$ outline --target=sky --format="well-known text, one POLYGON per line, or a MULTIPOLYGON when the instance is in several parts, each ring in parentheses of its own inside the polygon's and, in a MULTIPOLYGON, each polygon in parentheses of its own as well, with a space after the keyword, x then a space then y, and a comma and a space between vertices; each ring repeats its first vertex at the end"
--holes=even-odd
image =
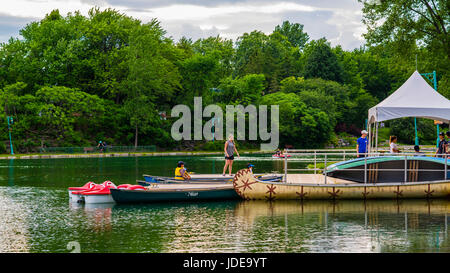
POLYGON ((30 22, 40 20, 54 9, 59 9, 61 15, 66 16, 68 12, 80 11, 85 16, 92 7, 98 7, 102 10, 108 8, 112 8, 140 20, 145 23, 156 17, 171 38, 177 41, 184 36, 193 40, 219 35, 224 38, 236 40, 242 34, 257 30, 270 34, 276 26, 287 20, 293 23, 299 23, 304 25, 304 29, 313 40, 325 37, 333 46, 340 45, 346 50, 358 48, 365 43, 362 35, 366 29, 362 22, 362 4, 355 0, 284 0, 280 1, 272 0, 131 0, 0 0, 0 43, 8 41, 10 37, 20 37, 19 31, 30 22))

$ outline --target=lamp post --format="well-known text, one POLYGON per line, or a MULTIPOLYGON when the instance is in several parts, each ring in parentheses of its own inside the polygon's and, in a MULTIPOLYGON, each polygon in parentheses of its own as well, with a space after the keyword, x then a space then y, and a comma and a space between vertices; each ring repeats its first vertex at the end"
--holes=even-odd
MULTIPOLYGON (((422 75, 426 77, 426 79, 427 79, 433 83, 433 86, 436 91, 437 91, 437 84, 436 71, 431 72, 433 73, 423 73, 419 74, 422 75)), ((436 146, 438 147, 439 143, 439 124, 436 125, 437 129, 437 142, 436 146)), ((415 122, 416 140, 416 145, 418 145, 417 128, 416 122, 416 118, 415 117, 415 122)))
POLYGON ((9 133, 10 147, 11 155, 14 155, 13 147, 12 142, 11 132, 12 130, 11 126, 14 122, 12 117, 11 116, 7 116, 8 129, 9 133))

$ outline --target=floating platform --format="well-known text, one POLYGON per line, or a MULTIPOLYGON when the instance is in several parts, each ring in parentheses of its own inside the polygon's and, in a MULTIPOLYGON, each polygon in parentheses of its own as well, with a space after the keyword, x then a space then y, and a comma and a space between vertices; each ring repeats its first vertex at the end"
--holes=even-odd
POLYGON ((337 163, 328 166, 325 172, 327 176, 333 177, 360 183, 384 183, 407 182, 420 182, 444 180, 450 176, 450 170, 449 166, 450 160, 448 160, 446 169, 446 160, 442 158, 419 156, 380 156, 376 157, 361 158, 337 163))
POLYGON ((246 169, 237 172, 233 181, 234 188, 241 198, 248 200, 272 200, 293 199, 297 200, 318 199, 330 200, 341 199, 392 199, 415 198, 450 198, 450 180, 445 180, 416 182, 378 183, 369 183, 365 184, 333 177, 329 177, 325 180, 323 175, 317 174, 300 174, 289 177, 287 182, 278 182, 262 181, 258 179, 246 169))

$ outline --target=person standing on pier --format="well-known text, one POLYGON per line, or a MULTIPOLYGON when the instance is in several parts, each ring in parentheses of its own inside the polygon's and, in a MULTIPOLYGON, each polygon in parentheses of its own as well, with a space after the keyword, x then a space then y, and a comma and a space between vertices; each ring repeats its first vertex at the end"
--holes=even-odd
POLYGON ((357 143, 356 147, 357 151, 357 157, 366 157, 367 155, 367 147, 368 141, 367 137, 368 133, 366 130, 362 130, 364 131, 361 131, 361 137, 357 139, 357 143))
POLYGON ((229 173, 229 175, 232 176, 232 166, 234 158, 234 154, 236 151, 236 153, 239 158, 239 154, 236 148, 233 135, 230 135, 227 140, 224 147, 225 157, 226 162, 223 170, 223 174, 221 175, 225 176, 225 173, 228 167, 229 173))

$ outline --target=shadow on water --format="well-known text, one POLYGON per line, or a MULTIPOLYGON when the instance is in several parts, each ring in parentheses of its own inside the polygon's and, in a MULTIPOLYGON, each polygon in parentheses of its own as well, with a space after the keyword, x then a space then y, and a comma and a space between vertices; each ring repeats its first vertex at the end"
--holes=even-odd
POLYGON ((9 162, 9 167, 8 182, 8 186, 14 186, 14 159, 10 159, 9 162))

